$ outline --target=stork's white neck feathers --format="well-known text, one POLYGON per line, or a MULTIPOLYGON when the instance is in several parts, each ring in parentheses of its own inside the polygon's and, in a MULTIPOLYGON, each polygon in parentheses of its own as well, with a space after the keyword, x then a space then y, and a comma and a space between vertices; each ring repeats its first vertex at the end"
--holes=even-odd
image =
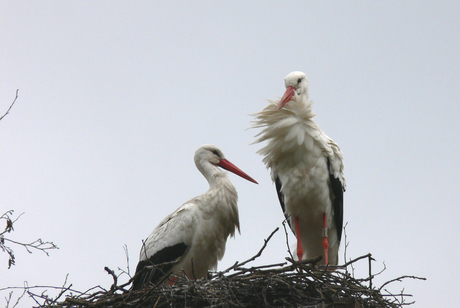
POLYGON ((258 134, 256 142, 268 141, 267 145, 259 150, 258 153, 264 156, 263 162, 273 171, 302 167, 305 168, 311 167, 315 162, 311 158, 318 158, 321 154, 320 147, 313 145, 322 143, 318 129, 319 129, 312 119, 315 115, 311 109, 311 102, 306 104, 293 102, 288 103, 283 109, 277 110, 279 102, 271 101, 269 105, 259 113, 255 114, 256 118, 253 127, 263 127, 264 129, 258 134), (303 161, 307 157, 309 161, 303 161), (285 156, 289 156, 288 160, 285 156))
POLYGON ((233 236, 235 235, 235 227, 240 233, 239 216, 237 203, 238 199, 237 191, 224 171, 220 170, 217 167, 218 171, 211 178, 209 190, 204 195, 210 202, 208 203, 213 205, 212 207, 202 208, 203 213, 207 213, 210 215, 219 216, 220 226, 224 229, 226 234, 233 236))
MULTIPOLYGON (((209 155, 209 151, 202 151, 198 150, 195 155, 195 163, 197 168, 203 175, 209 183, 209 188, 207 192, 197 198, 205 198, 209 201, 205 203, 199 203, 206 220, 206 215, 212 216, 213 215, 220 215, 219 220, 223 229, 225 229, 225 233, 234 236, 236 227, 240 233, 238 206, 237 205, 238 197, 236 189, 228 177, 226 172, 218 167, 217 166, 218 161, 211 155, 209 155)), ((219 152, 219 158, 224 159, 223 153, 219 152)))

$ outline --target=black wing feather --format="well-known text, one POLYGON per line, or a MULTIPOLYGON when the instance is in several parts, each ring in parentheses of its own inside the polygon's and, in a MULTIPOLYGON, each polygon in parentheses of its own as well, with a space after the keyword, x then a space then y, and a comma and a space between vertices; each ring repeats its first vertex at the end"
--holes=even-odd
POLYGON ((295 231, 293 230, 290 222, 289 215, 286 215, 285 209, 284 196, 282 192, 281 191, 282 184, 281 181, 277 175, 275 179, 275 184, 279 201, 284 215, 291 229, 294 233, 295 235, 295 231))
POLYGON ((327 158, 327 163, 332 190, 334 197, 333 203, 334 215, 334 219, 336 227, 338 239, 339 243, 340 243, 342 233, 343 223, 343 197, 344 189, 340 179, 336 178, 331 171, 331 164, 329 158, 327 158))
POLYGON ((188 246, 183 243, 181 243, 168 247, 166 247, 156 253, 151 257, 147 260, 140 261, 136 268, 136 274, 143 270, 147 266, 152 266, 151 269, 146 270, 141 274, 136 277, 133 282, 132 290, 139 290, 148 283, 155 284, 159 282, 161 278, 168 274, 174 264, 172 263, 166 263, 175 261, 179 258, 184 255, 188 247, 188 246))

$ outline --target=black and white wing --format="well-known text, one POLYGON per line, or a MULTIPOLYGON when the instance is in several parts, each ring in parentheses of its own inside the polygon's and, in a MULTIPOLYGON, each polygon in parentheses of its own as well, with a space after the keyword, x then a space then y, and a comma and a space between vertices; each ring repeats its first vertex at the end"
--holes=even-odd
POLYGON ((333 198, 332 203, 333 201, 334 220, 337 232, 337 239, 340 244, 342 232, 343 226, 343 197, 345 189, 344 185, 342 183, 341 179, 335 175, 331 168, 331 163, 328 157, 327 163, 333 198))
POLYGON ((165 277, 171 273, 173 266, 185 256, 191 244, 194 232, 193 224, 194 216, 194 208, 192 203, 186 203, 173 213, 165 218, 154 230, 143 244, 140 255, 140 260, 136 269, 136 276, 133 282, 132 290, 138 290, 147 284, 157 284, 165 277))
POLYGON ((275 178, 275 185, 279 201, 284 215, 291 229, 294 233, 295 235, 295 230, 293 229, 292 228, 290 221, 290 216, 286 214, 286 207, 284 201, 284 195, 281 190, 282 186, 282 183, 279 177, 277 175, 275 178))

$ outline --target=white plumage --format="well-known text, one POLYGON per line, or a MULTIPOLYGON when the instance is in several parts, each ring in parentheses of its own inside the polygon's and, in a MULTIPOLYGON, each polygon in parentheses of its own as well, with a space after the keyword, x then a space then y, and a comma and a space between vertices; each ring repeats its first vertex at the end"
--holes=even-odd
POLYGON ((269 105, 261 111, 255 114, 254 128, 264 128, 257 136, 256 142, 268 142, 258 153, 264 156, 263 161, 270 170, 272 178, 276 185, 279 199, 285 215, 298 241, 296 253, 299 259, 315 257, 319 255, 323 255, 323 264, 328 263, 335 266, 338 262, 338 251, 342 231, 343 217, 343 194, 346 185, 343 173, 344 166, 342 153, 338 145, 323 132, 313 120, 315 115, 312 111, 312 102, 308 97, 308 82, 305 74, 301 72, 293 72, 285 77, 286 92, 280 101, 269 101, 269 105))
POLYGON ((209 183, 210 189, 205 193, 188 201, 171 214, 164 218, 148 237, 141 249, 139 261, 136 271, 137 275, 133 283, 133 290, 139 289, 148 283, 155 284, 171 273, 180 274, 184 273, 191 279, 197 279, 206 275, 208 270, 216 268, 218 260, 222 260, 225 250, 226 241, 229 235, 234 236, 235 229, 239 229, 239 220, 237 202, 237 192, 224 171, 218 168, 221 167, 257 184, 257 182, 227 160, 221 150, 213 145, 203 145, 196 152, 194 158, 196 166, 209 183))

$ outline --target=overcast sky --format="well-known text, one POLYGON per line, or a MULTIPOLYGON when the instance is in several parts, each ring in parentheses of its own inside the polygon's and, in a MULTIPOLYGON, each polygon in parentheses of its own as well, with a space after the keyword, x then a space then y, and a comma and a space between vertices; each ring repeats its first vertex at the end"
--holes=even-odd
MULTIPOLYGON (((460 123, 460 4, 456 1, 284 1, 232 1, 163 1, 0 1, 0 114, 7 110, 19 88, 19 98, 9 114, 0 122, 0 212, 13 209, 17 215, 25 211, 9 238, 26 242, 40 237, 60 246, 47 257, 41 252, 28 253, 21 247, 14 247, 17 265, 7 270, 7 255, 0 252, 0 287, 30 285, 62 285, 67 274, 74 289, 83 291, 98 284, 108 289, 113 281, 103 267, 127 269, 123 245, 127 244, 131 273, 137 264, 142 239, 147 237, 159 221, 187 200, 208 190, 207 182, 194 166, 193 154, 202 143, 218 144, 228 159, 258 181, 257 186, 232 174, 228 175, 239 192, 241 234, 228 241, 226 254, 219 264, 220 271, 255 254, 271 232, 282 224, 283 217, 269 173, 256 152, 262 145, 251 145, 258 130, 250 129, 251 114, 265 108, 267 99, 278 99, 285 91, 283 78, 295 69, 307 73, 317 123, 343 149, 347 190, 344 196, 348 259, 370 253, 374 255, 373 273, 387 269, 373 281, 377 285, 402 275, 426 276, 427 281, 406 281, 388 286, 390 291, 413 294, 418 307, 455 307, 459 284, 460 123)), ((287 255, 284 230, 277 233, 255 265, 282 262, 287 255)), ((355 264, 356 276, 366 277, 367 262, 355 264)), ((343 263, 344 244, 342 240, 339 263, 343 263)), ((0 307, 6 294, 0 293, 0 307)))

